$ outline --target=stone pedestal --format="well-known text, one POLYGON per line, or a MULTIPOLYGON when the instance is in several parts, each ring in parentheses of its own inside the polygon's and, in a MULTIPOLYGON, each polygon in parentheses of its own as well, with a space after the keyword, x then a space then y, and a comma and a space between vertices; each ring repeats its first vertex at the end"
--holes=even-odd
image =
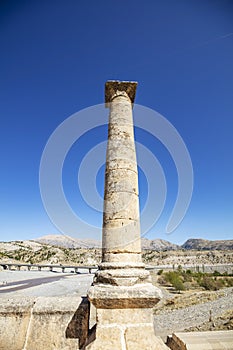
POLYGON ((88 345, 85 349, 112 349, 133 350, 140 349, 162 349, 167 347, 154 335, 152 308, 161 298, 160 290, 152 285, 150 275, 142 262, 141 250, 138 187, 138 177, 133 125, 132 106, 134 101, 137 83, 133 82, 124 82, 112 81, 105 84, 105 98, 106 106, 110 108, 107 155, 106 160, 104 205, 102 244, 102 261, 95 276, 93 285, 88 292, 89 301, 97 308, 97 324, 95 341, 88 345))
POLYGON ((143 308, 137 308, 129 309, 97 309, 97 319, 96 340, 87 346, 86 350, 126 350, 155 350, 168 349, 160 338, 155 337, 152 325, 153 322, 152 317, 151 309, 143 308))

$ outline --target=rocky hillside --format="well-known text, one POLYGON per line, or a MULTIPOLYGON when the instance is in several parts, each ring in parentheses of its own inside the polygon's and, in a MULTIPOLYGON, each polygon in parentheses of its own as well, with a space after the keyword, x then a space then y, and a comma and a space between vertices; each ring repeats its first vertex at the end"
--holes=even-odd
MULTIPOLYGON (((89 249, 97 248, 101 248, 101 241, 88 239, 83 240, 71 237, 66 235, 47 235, 34 240, 36 242, 58 247, 69 248, 73 249, 80 248, 91 248, 89 249)), ((177 250, 181 247, 177 245, 165 240, 159 239, 150 240, 142 237, 142 250, 153 250, 158 251, 173 250, 177 250)))
POLYGON ((96 248, 100 248, 101 246, 101 242, 97 240, 91 239, 87 239, 83 240, 75 238, 73 238, 67 235, 48 235, 40 237, 34 240, 35 242, 47 244, 53 246, 75 249, 78 248, 92 248, 90 249, 96 248))
POLYGON ((193 250, 233 250, 233 240, 213 240, 215 241, 200 239, 188 239, 181 247, 184 249, 188 249, 188 250, 192 249, 193 250))
MULTIPOLYGON (((215 241, 200 239, 189 239, 181 246, 162 239, 157 239, 151 240, 146 238, 142 238, 142 250, 162 251, 166 251, 187 250, 233 250, 233 240, 215 240, 215 241)), ((73 238, 67 235, 47 235, 34 240, 35 242, 47 244, 53 246, 73 249, 80 248, 85 248, 89 249, 97 248, 101 248, 101 243, 99 240, 89 239, 82 239, 73 238)))
POLYGON ((61 264, 88 265, 95 265, 99 263, 101 258, 101 249, 71 248, 60 247, 32 241, 17 241, 13 242, 0 242, 0 262, 23 262, 32 264, 41 263, 57 264, 61 264))
MULTIPOLYGON (((45 240, 29 241, 0 242, 0 262, 22 262, 34 264, 37 263, 63 264, 88 265, 97 265, 101 259, 101 248, 90 248, 78 247, 78 243, 65 239, 53 239, 49 243, 45 243, 45 240), (68 241, 70 245, 69 248, 68 241)), ((148 265, 185 265, 222 264, 232 264, 233 258, 233 250, 226 251, 214 250, 210 251, 206 250, 179 250, 167 241, 159 240, 144 240, 143 246, 147 248, 143 252, 143 261, 148 265)))
POLYGON ((159 239, 150 240, 145 238, 142 238, 141 243, 142 241, 142 249, 145 250, 165 251, 169 250, 176 250, 180 249, 180 246, 165 240, 159 239))

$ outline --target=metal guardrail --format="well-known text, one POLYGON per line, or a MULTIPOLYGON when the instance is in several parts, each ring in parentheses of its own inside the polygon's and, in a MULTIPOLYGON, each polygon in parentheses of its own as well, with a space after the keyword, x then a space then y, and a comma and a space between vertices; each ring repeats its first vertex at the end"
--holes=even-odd
MULTIPOLYGON (((82 265, 78 266, 74 265, 65 265, 43 264, 9 263, 0 263, 4 270, 12 270, 13 267, 19 271, 20 271, 21 267, 26 267, 29 271, 36 268, 40 271, 47 268, 52 272, 56 269, 61 269, 62 272, 65 272, 66 269, 72 269, 75 273, 79 273, 79 270, 87 270, 91 274, 94 269, 94 271, 98 270, 98 266, 86 266, 82 265)), ((211 264, 193 265, 182 265, 174 264, 172 265, 155 265, 157 266, 147 265, 145 268, 148 270, 176 270, 180 267, 184 270, 191 269, 189 270, 200 272, 206 272, 217 271, 222 272, 227 271, 233 274, 233 264, 217 264, 209 265, 211 264)))
POLYGON ((189 270, 189 269, 194 272, 199 272, 208 273, 216 271, 220 272, 224 272, 233 273, 233 265, 232 263, 224 264, 192 264, 194 265, 188 264, 179 264, 175 263, 177 264, 167 265, 155 265, 157 266, 147 265, 146 268, 148 270, 176 270, 180 268, 183 270, 189 270))
POLYGON ((15 267, 19 272, 22 267, 25 267, 29 270, 37 268, 39 272, 40 271, 45 268, 49 269, 49 271, 53 272, 55 268, 56 269, 61 269, 62 272, 65 272, 65 269, 72 269, 76 272, 74 273, 79 273, 79 270, 88 270, 89 273, 92 273, 92 270, 96 270, 99 268, 96 266, 88 266, 80 265, 82 266, 68 265, 62 265, 42 264, 33 264, 13 263, 0 263, 0 266, 2 266, 4 270, 12 270, 13 267, 15 267))

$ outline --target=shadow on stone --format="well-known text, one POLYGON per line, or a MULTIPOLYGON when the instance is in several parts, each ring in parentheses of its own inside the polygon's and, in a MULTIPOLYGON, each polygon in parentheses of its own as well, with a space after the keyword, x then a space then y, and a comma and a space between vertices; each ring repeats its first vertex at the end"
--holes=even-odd
POLYGON ((90 308, 90 304, 87 297, 82 297, 82 300, 67 327, 66 332, 66 338, 78 338, 79 340, 79 349, 82 349, 86 343, 89 333, 89 322, 90 308))

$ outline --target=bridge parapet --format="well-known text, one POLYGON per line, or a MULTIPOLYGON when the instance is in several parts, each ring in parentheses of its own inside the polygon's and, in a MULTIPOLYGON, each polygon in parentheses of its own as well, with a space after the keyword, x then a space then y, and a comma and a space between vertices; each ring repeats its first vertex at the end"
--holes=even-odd
POLYGON ((12 270, 12 268, 14 268, 18 271, 20 271, 22 267, 25 267, 29 271, 37 269, 39 272, 43 269, 48 269, 52 272, 56 269, 61 269, 61 272, 65 273, 65 270, 74 270, 75 273, 80 273, 79 270, 87 270, 90 274, 98 269, 98 267, 96 266, 90 266, 78 265, 80 266, 74 265, 63 265, 43 264, 30 264, 24 263, 26 264, 20 263, 0 263, 0 266, 5 270, 12 270))

